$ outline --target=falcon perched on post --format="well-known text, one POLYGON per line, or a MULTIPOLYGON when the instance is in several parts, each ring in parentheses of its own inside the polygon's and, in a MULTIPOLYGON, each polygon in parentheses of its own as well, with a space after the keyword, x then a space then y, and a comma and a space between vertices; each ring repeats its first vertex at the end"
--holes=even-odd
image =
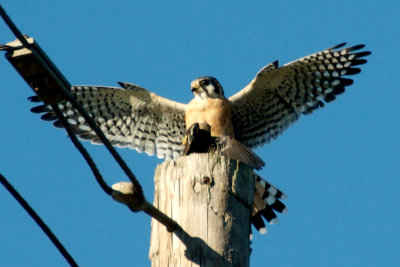
MULTIPOLYGON (((210 126, 209 131, 212 138, 230 138, 241 145, 256 158, 242 159, 245 163, 259 170, 264 164, 250 149, 268 143, 272 139, 276 139, 285 129, 299 118, 301 114, 308 114, 334 100, 337 95, 345 92, 345 87, 352 84, 353 80, 344 77, 361 72, 356 66, 366 63, 365 56, 369 55, 370 51, 360 51, 365 45, 360 45, 344 48, 344 43, 278 67, 278 61, 269 64, 259 71, 253 80, 244 88, 229 98, 225 98, 223 88, 214 77, 201 77, 191 82, 191 88, 195 98, 188 104, 179 103, 159 96, 139 86, 128 83, 119 83, 122 88, 95 86, 73 86, 71 90, 81 104, 93 118, 113 145, 120 147, 128 147, 160 158, 173 159, 181 156, 184 149, 182 141, 186 132, 194 124, 206 123, 210 126)), ((255 176, 256 182, 256 193, 254 198, 252 222, 258 230, 265 233, 265 226, 261 215, 271 223, 277 218, 273 210, 281 212, 287 208, 279 200, 284 194, 259 176, 255 176)), ((100 143, 99 139, 69 102, 62 102, 57 105, 64 114, 78 136, 93 143, 100 143)), ((46 113, 41 117, 45 120, 56 120, 54 126, 62 127, 50 106, 43 105, 32 108, 33 112, 46 113)), ((31 101, 39 101, 38 97, 32 97, 31 101)))

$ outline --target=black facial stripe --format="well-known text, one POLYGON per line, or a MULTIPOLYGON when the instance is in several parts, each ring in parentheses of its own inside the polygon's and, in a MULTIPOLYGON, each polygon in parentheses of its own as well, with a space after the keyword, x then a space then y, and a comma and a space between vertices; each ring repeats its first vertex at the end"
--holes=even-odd
POLYGON ((219 87, 215 85, 214 86, 214 92, 219 95, 220 93, 219 87))

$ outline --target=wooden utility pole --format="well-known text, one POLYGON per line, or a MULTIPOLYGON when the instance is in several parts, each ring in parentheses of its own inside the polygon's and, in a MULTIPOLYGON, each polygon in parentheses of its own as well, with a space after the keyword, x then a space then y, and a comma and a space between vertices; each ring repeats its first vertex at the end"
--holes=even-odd
POLYGON ((254 179, 251 173, 251 168, 239 162, 210 154, 193 154, 186 157, 182 157, 174 161, 167 161, 159 165, 155 172, 155 185, 154 206, 169 216, 179 224, 178 229, 173 233, 168 232, 165 226, 152 219, 151 243, 149 254, 153 267, 173 266, 177 267, 192 266, 216 266, 220 267, 227 266, 249 266, 250 246, 249 240, 251 208, 254 191, 254 179))

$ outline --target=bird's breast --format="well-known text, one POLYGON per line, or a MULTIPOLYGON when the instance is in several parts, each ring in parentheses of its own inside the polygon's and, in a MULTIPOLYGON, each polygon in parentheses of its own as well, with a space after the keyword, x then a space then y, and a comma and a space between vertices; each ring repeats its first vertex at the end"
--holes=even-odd
POLYGON ((234 137, 233 127, 231 117, 231 109, 229 100, 225 99, 213 99, 209 99, 201 100, 192 100, 187 106, 185 114, 186 130, 195 123, 200 123, 207 122, 211 127, 211 136, 229 136, 234 137))

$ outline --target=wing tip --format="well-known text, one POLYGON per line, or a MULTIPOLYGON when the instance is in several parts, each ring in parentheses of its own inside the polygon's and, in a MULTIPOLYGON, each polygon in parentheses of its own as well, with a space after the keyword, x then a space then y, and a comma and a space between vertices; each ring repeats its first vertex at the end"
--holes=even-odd
POLYGON ((129 84, 130 83, 124 82, 117 82, 117 84, 123 88, 126 88, 129 84))
MULTIPOLYGON (((366 47, 366 45, 364 44, 359 44, 345 48, 343 47, 348 44, 345 42, 343 42, 339 44, 331 47, 325 50, 331 51, 336 50, 336 51, 345 50, 349 52, 351 51, 355 51, 360 50, 366 47), (338 49, 341 48, 343 49, 338 49)), ((363 57, 372 54, 372 52, 370 51, 364 51, 359 53, 362 54, 358 57, 363 57)))
POLYGON ((329 48, 326 50, 333 50, 344 47, 346 44, 347 46, 347 42, 343 42, 341 43, 340 43, 329 48))
POLYGON ((138 85, 132 83, 126 82, 116 82, 123 88, 129 90, 145 90, 145 89, 138 85))

